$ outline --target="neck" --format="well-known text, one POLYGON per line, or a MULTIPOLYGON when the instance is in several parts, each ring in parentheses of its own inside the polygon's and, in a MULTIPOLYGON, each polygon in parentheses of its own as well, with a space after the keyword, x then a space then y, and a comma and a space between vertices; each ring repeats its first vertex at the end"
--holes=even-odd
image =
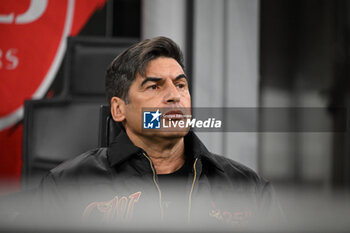
POLYGON ((184 137, 174 138, 160 138, 156 139, 155 137, 150 139, 151 138, 142 137, 138 136, 127 130, 126 129, 127 134, 134 145, 143 149, 147 153, 151 160, 156 170, 157 174, 168 174, 174 172, 180 168, 181 168, 185 161, 184 150, 184 137))

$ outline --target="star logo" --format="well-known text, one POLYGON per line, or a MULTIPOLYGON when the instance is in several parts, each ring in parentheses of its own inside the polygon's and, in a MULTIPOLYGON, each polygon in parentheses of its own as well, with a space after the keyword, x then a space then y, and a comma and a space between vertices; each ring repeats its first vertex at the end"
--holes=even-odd
POLYGON ((159 108, 155 113, 151 113, 151 114, 153 117, 151 121, 152 123, 156 118, 158 122, 159 120, 159 116, 161 116, 161 113, 159 112, 159 108))
POLYGON ((160 119, 161 113, 158 108, 158 110, 154 112, 155 111, 144 111, 143 114, 143 128, 146 129, 160 129, 161 127, 161 121, 160 119))

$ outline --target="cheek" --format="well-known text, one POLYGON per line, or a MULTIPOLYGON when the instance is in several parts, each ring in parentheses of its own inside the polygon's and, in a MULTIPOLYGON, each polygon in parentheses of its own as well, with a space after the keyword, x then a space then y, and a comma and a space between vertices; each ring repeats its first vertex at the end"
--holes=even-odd
POLYGON ((188 103, 190 106, 191 104, 191 97, 189 93, 189 92, 186 93, 185 94, 184 92, 183 97, 187 104, 188 103))
POLYGON ((139 107, 132 106, 128 106, 126 109, 126 114, 128 118, 137 118, 138 114, 139 116, 140 111, 141 111, 139 107))
POLYGON ((133 118, 134 118, 135 112, 136 114, 136 109, 134 105, 130 103, 131 104, 126 105, 125 112, 126 118, 127 120, 133 118))
POLYGON ((134 107, 128 107, 126 110, 126 116, 125 114, 126 120, 127 127, 139 130, 139 129, 142 125, 142 114, 140 109, 133 106, 134 107))

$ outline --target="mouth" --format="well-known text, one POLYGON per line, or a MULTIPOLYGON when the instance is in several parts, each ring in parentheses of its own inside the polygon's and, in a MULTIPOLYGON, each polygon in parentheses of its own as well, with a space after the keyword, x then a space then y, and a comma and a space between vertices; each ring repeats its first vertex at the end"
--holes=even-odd
POLYGON ((167 112, 163 115, 164 120, 165 119, 178 120, 184 119, 185 117, 183 111, 179 110, 172 110, 167 112))

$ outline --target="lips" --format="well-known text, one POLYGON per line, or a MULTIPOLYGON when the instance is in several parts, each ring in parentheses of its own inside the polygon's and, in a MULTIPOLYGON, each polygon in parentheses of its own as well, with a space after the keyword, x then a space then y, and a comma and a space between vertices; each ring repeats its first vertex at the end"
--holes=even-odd
POLYGON ((163 116, 164 119, 171 119, 173 120, 184 119, 184 115, 183 111, 179 110, 173 110, 166 112, 163 116))

